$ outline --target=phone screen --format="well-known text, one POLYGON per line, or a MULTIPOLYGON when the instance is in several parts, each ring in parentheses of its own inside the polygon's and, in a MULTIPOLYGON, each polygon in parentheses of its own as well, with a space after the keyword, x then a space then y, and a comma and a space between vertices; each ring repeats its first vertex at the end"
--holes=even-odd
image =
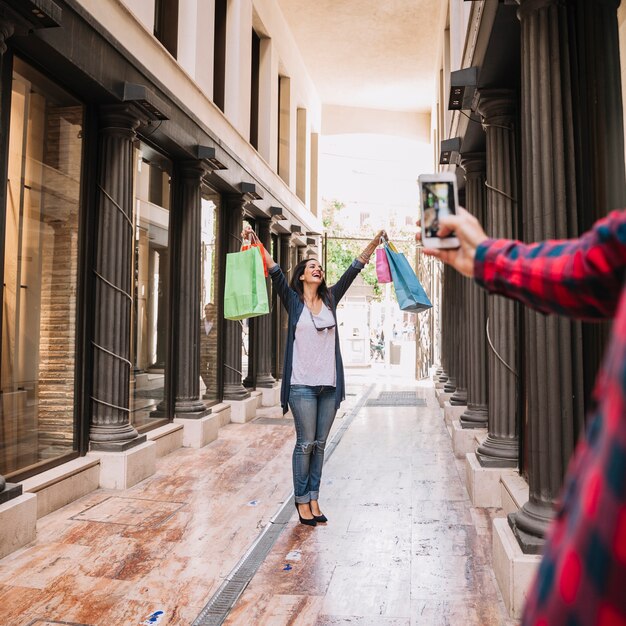
POLYGON ((422 181, 421 185, 422 203, 422 222, 423 236, 429 238, 437 236, 440 218, 449 214, 453 214, 456 212, 453 182, 443 181, 422 181))

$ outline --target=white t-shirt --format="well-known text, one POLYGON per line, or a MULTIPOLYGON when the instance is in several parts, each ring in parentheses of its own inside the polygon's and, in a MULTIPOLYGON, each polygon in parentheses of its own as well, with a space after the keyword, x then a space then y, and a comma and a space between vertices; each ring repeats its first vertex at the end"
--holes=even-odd
POLYGON ((315 324, 312 319, 312 314, 305 304, 304 308, 296 325, 292 367, 291 384, 314 386, 322 385, 331 386, 336 386, 335 355, 335 337, 336 333, 335 320, 331 310, 323 303, 320 313, 314 316, 315 324), (317 330, 316 326, 325 330, 317 330))

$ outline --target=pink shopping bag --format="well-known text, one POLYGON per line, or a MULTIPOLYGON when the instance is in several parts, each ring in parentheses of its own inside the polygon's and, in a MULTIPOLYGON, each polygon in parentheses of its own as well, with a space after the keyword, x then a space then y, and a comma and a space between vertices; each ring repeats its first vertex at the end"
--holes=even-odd
POLYGON ((380 247, 376 249, 376 271, 379 284, 380 283, 387 283, 392 282, 392 278, 388 261, 384 248, 380 247))

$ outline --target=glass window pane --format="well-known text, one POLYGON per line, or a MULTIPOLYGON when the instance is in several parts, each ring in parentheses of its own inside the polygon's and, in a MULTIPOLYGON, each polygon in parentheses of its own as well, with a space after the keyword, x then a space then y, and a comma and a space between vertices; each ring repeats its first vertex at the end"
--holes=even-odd
POLYGON ((200 385, 203 398, 210 401, 219 401, 218 378, 218 321, 217 316, 219 308, 217 300, 218 268, 216 248, 220 195, 209 189, 204 189, 202 196, 201 259, 202 278, 201 297, 200 359, 200 385))
POLYGON ((169 293, 169 241, 170 171, 169 162, 142 145, 136 152, 135 204, 134 305, 131 343, 133 370, 131 378, 131 423, 137 428, 155 424, 155 420, 169 417, 167 403, 165 381, 168 356, 167 352, 169 325, 168 321, 169 293))
POLYGON ((14 65, 9 143, 8 183, 6 223, 4 292, 2 318, 2 349, 1 372, 2 405, 0 415, 0 473, 10 475, 38 463, 59 457, 75 450, 74 391, 79 211, 82 151, 83 106, 56 85, 17 58, 14 65))

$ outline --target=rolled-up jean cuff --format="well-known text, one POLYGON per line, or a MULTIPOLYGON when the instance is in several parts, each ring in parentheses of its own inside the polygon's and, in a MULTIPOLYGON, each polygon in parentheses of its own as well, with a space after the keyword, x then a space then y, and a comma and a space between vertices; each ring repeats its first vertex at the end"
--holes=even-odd
POLYGON ((310 500, 312 500, 317 501, 319 498, 319 492, 317 491, 311 491, 310 493, 309 491, 310 500))
POLYGON ((311 498, 310 494, 304 494, 306 495, 299 496, 295 496, 294 498, 296 503, 309 503, 311 499, 311 498))

